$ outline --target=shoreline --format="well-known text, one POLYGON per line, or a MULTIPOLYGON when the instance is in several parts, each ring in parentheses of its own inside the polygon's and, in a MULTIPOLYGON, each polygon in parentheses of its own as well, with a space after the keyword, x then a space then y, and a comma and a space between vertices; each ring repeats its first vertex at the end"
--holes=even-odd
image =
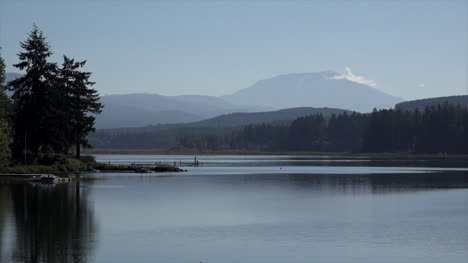
POLYGON ((335 152, 270 152, 248 151, 172 151, 157 149, 88 149, 82 153, 89 155, 96 154, 111 155, 115 154, 128 155, 266 155, 302 156, 324 156, 337 157, 370 158, 383 158, 388 159, 393 158, 398 159, 402 158, 407 159, 427 158, 432 159, 467 159, 468 162, 468 155, 458 154, 447 154, 443 153, 437 154, 421 154, 399 153, 357 153, 335 152))
POLYGON ((79 168, 71 166, 60 166, 60 169, 55 165, 24 165, 7 167, 0 170, 0 177, 10 177, 14 176, 23 177, 29 177, 47 174, 51 174, 58 175, 56 174, 85 173, 93 173, 97 172, 114 173, 128 172, 143 173, 179 172, 184 172, 185 170, 177 166, 165 164, 149 165, 132 165, 110 164, 94 162, 96 163, 89 163, 79 168))

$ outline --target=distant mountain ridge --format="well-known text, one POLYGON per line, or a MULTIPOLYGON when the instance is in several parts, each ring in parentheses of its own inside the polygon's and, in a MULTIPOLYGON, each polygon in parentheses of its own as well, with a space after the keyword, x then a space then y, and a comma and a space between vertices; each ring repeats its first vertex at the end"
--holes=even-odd
POLYGON ((123 132, 128 133, 150 132, 183 128, 188 129, 195 127, 212 128, 226 128, 239 127, 247 125, 259 124, 263 123, 272 124, 272 123, 283 124, 288 123, 300 117, 318 114, 322 114, 325 118, 329 118, 334 114, 338 115, 346 112, 346 113, 350 114, 353 112, 344 109, 326 108, 299 107, 274 111, 256 112, 241 112, 224 114, 211 118, 192 122, 180 123, 171 123, 155 125, 149 125, 137 127, 132 126, 117 128, 113 128, 99 129, 98 131, 117 133, 123 132))
POLYGON ((91 145, 96 148, 133 149, 165 148, 171 146, 175 141, 177 137, 204 135, 228 135, 244 126, 263 123, 268 124, 288 124, 298 118, 310 115, 321 114, 326 118, 331 117, 332 114, 352 113, 349 111, 340 109, 328 108, 311 108, 304 107, 300 108, 296 108, 265 112, 237 113, 225 114, 206 120, 188 123, 171 124, 161 125, 154 125, 142 127, 136 127, 105 129, 101 129, 88 136, 91 145), (145 144, 141 144, 141 140, 137 140, 141 136, 148 138, 145 144), (139 141, 139 143, 134 142, 139 141))
POLYGON ((468 95, 460 95, 458 96, 438 97, 409 101, 403 102, 396 105, 395 108, 400 110, 413 111, 417 109, 423 111, 427 107, 442 105, 446 103, 451 104, 456 106, 459 105, 463 107, 468 107, 468 95))
POLYGON ((156 94, 134 93, 133 94, 111 95, 101 96, 101 101, 104 105, 104 109, 101 115, 97 115, 96 124, 97 129, 108 128, 114 128, 133 127, 162 124, 181 123, 195 122, 203 119, 207 119, 221 114, 239 111, 254 111, 262 108, 251 106, 239 106, 233 105, 217 97, 211 96, 192 95, 172 96, 165 96, 156 94))
POLYGON ((182 123, 191 122, 204 119, 202 116, 200 116, 182 111, 169 110, 167 111, 154 111, 131 107, 124 106, 110 103, 106 103, 102 114, 96 116, 96 127, 99 129, 106 128, 135 127, 155 124, 176 123, 182 123))
POLYGON ((326 118, 327 118, 334 114, 352 113, 350 111, 332 108, 325 108, 300 107, 298 108, 283 109, 281 110, 264 112, 242 113, 235 113, 225 114, 206 120, 193 123, 190 125, 207 126, 238 126, 263 123, 276 123, 289 122, 301 117, 310 115, 321 114, 326 118))
POLYGON ((341 75, 333 71, 324 71, 313 73, 285 74, 262 80, 247 88, 238 91, 230 95, 220 97, 233 104, 252 104, 265 107, 271 107, 277 109, 281 108, 304 107, 314 107, 318 108, 323 107, 339 108, 362 112, 370 112, 375 108, 391 108, 398 103, 404 101, 404 99, 387 94, 375 88, 346 79, 341 79, 335 78, 341 75))

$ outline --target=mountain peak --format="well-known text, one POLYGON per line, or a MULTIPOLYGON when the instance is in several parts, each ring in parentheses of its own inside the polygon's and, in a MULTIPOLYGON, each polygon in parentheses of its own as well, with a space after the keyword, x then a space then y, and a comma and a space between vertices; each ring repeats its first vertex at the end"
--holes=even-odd
POLYGON ((320 74, 324 77, 329 78, 341 75, 335 71, 331 70, 324 70, 326 71, 317 72, 320 74))
POLYGON ((327 79, 333 77, 342 75, 332 70, 323 70, 325 71, 313 72, 293 73, 283 74, 275 76, 271 78, 265 79, 267 80, 277 78, 296 78, 294 79, 303 78, 312 78, 317 77, 327 79))
POLYGON ((346 109, 363 112, 370 112, 375 108, 393 108, 395 104, 403 101, 403 99, 387 94, 374 88, 375 82, 367 79, 361 76, 354 75, 348 67, 346 74, 340 74, 332 70, 328 70, 312 73, 300 73, 279 75, 271 78, 262 80, 247 88, 230 95, 222 97, 232 104, 237 104, 241 103, 249 105, 256 105, 266 107, 271 107, 275 109, 298 107, 329 107, 346 109))

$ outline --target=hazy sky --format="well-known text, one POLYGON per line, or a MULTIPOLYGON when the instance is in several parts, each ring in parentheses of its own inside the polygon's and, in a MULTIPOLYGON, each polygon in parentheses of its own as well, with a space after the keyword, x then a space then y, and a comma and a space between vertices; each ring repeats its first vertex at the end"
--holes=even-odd
POLYGON ((55 53, 53 60, 60 61, 63 54, 82 60, 88 60, 87 70, 92 71, 96 87, 102 94, 140 92, 148 92, 166 95, 191 94, 224 95, 249 86, 256 81, 280 74, 323 71, 329 69, 345 74, 347 66, 356 75, 363 77, 377 88, 393 95, 411 99, 434 96, 467 94, 468 83, 468 14, 467 0, 396 0, 262 1, 258 0, 224 1, 179 0, 165 1, 96 0, 54 1, 42 1, 0 0, 0 45, 7 64, 7 71, 18 72, 10 65, 18 61, 19 42, 25 40, 34 22, 44 31, 55 53))

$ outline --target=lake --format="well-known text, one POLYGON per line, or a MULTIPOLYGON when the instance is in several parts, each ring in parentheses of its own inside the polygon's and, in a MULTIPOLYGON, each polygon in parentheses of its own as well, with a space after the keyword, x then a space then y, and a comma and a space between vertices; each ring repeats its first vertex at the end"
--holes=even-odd
MULTIPOLYGON (((153 174, 119 173, 102 173, 88 174, 82 181, 55 185, 29 184, 21 182, 0 182, 0 262, 101 262, 230 263, 253 262, 277 263, 294 262, 382 262, 435 263, 443 262, 468 263, 468 163, 460 160, 396 159, 392 160, 330 156, 197 156, 201 167, 186 167, 188 172, 153 174)), ((116 163, 193 163, 193 156, 123 155, 96 155, 98 161, 116 163)))

